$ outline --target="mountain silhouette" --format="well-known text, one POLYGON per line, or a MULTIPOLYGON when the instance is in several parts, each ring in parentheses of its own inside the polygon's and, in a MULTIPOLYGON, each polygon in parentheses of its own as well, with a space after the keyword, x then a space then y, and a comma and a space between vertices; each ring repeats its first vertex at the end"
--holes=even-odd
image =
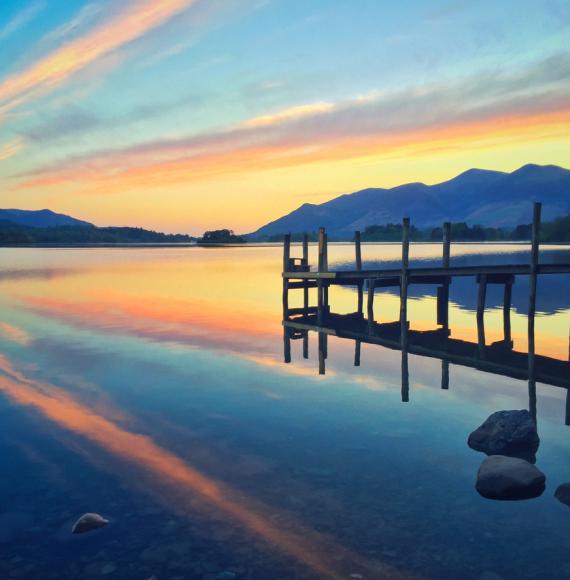
POLYGON ((267 224, 249 235, 253 239, 286 233, 314 232, 320 225, 326 228, 330 235, 338 237, 349 237, 356 230, 364 230, 367 226, 377 224, 400 223, 404 216, 410 217, 413 224, 420 228, 439 226, 445 221, 464 222, 492 227, 513 227, 517 225, 531 223, 532 201, 541 201, 543 205, 542 220, 547 221, 570 213, 570 171, 557 166, 528 164, 511 173, 478 169, 471 169, 447 181, 432 186, 421 183, 410 183, 391 188, 370 188, 341 196, 321 204, 304 204, 289 214, 267 224))

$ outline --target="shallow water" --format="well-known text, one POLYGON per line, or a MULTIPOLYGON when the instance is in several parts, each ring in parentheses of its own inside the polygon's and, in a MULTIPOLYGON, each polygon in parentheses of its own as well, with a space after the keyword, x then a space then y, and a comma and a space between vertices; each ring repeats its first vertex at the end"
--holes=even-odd
MULTIPOLYGON (((570 480, 570 427, 565 426, 565 389, 538 384, 537 420, 541 441, 536 464, 547 476, 546 492, 532 501, 504 502, 484 500, 474 489, 475 474, 484 456, 466 447, 467 436, 493 411, 529 407, 527 382, 451 364, 449 390, 441 390, 441 360, 409 355, 410 403, 401 403, 401 352, 363 344, 360 368, 353 367, 353 343, 330 337, 326 376, 317 374, 316 335, 311 337, 309 360, 302 359, 299 342, 293 342, 293 364, 283 364, 280 247, 198 248, 0 249, 0 469, 0 578, 37 578, 203 579, 376 578, 477 579, 490 572, 505 579, 570 577, 570 508, 553 498, 557 486, 570 480), (75 518, 90 510, 112 520, 108 526, 80 537, 69 534, 75 518)), ((556 275, 539 278, 536 353, 568 361, 570 309, 570 277, 556 275)), ((474 281, 454 279, 451 289, 450 325, 453 338, 476 341, 474 281)), ((528 246, 509 244, 455 244, 451 264, 528 261, 528 246)), ((411 287, 408 315, 412 329, 436 328, 434 287, 411 287)), ((515 350, 526 351, 527 280, 518 278, 513 290, 512 332, 515 350)), ((488 343, 502 338, 501 288, 489 287, 485 319, 488 343)), ((365 267, 382 262, 397 265, 400 246, 389 244, 363 245, 365 267)), ((398 296, 385 290, 376 297, 377 321, 398 319, 398 296)), ((347 288, 331 288, 333 310, 350 313, 356 309, 356 292, 347 288)), ((331 245, 330 266, 350 267, 354 256, 351 245, 331 245)), ((438 258, 441 246, 419 243, 411 248, 412 265, 438 258)), ((570 247, 556 247, 541 252, 543 262, 570 261, 570 247)))

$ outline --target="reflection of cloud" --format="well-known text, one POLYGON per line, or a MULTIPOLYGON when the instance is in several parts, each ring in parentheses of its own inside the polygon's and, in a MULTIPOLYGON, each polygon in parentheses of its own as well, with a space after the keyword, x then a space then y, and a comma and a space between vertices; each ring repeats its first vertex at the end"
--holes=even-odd
MULTIPOLYGON (((215 511, 238 523, 273 546, 307 566, 322 577, 339 579, 347 576, 338 570, 347 566, 363 568, 367 564, 357 555, 335 544, 333 540, 321 534, 305 528, 289 520, 287 530, 274 524, 276 512, 236 492, 228 486, 202 473, 174 454, 156 444, 150 437, 128 431, 111 420, 94 413, 57 387, 31 380, 15 369, 5 357, 0 357, 0 390, 15 403, 31 408, 59 426, 94 443, 110 454, 150 475, 158 484, 182 493, 190 506, 215 511)), ((378 575, 393 578, 403 578, 404 576, 377 563, 372 571, 378 575)), ((163 487, 161 494, 163 498, 169 495, 163 487)))
POLYGON ((102 293, 94 293, 93 298, 89 300, 74 301, 62 298, 30 297, 21 299, 27 307, 45 316, 52 316, 70 323, 108 331, 131 334, 157 341, 179 342, 183 344, 194 344, 209 348, 220 348, 231 352, 266 353, 271 352, 276 333, 263 316, 257 319, 224 307, 217 301, 171 299, 167 302, 106 291, 102 293))
POLYGON ((14 326, 5 322, 0 321, 0 335, 6 338, 11 341, 21 345, 27 345, 31 343, 31 338, 27 332, 23 329, 19 327, 14 326))
POLYGON ((130 188, 185 182, 215 175, 377 155, 388 157, 413 153, 418 154, 449 150, 468 144, 481 147, 489 143, 565 136, 570 122, 570 54, 560 54, 516 72, 479 74, 457 81, 366 96, 339 102, 301 105, 265 116, 255 118, 237 127, 223 131, 182 138, 149 142, 122 149, 104 150, 83 156, 71 158, 28 174, 24 187, 58 186, 67 183, 81 183, 81 189, 87 193, 122 192, 130 188))

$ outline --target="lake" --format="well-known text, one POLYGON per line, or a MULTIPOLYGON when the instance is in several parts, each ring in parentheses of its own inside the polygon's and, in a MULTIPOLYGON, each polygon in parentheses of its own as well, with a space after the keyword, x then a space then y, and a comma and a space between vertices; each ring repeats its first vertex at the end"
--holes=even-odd
MULTIPOLYGON (((473 485, 484 455, 467 447, 467 436, 496 410, 530 408, 527 381, 450 364, 448 389, 441 390, 441 360, 409 355, 409 403, 401 401, 401 352, 363 343, 359 368, 353 365, 354 343, 330 336, 325 376, 318 374, 316 334, 309 336, 309 359, 302 358, 300 341, 293 341, 291 364, 283 363, 281 247, 219 248, 0 248, 0 492, 0 578, 73 579, 77 578, 247 580, 330 578, 463 579, 484 580, 570 577, 570 508, 553 497, 557 486, 570 481, 570 427, 565 425, 566 389, 537 384, 537 423, 541 441, 536 463, 548 480, 542 496, 526 501, 491 501, 480 496, 473 485), (98 512, 111 523, 89 534, 71 535, 71 525, 84 512, 98 512)), ((539 277, 536 325, 536 354, 569 361, 570 275, 547 275, 539 277)), ((454 280, 450 289, 450 336, 476 342, 477 287, 473 279, 454 280)), ((528 246, 515 244, 453 244, 451 264, 528 263, 528 246)), ((411 330, 436 328, 435 287, 411 286, 408 310, 411 330)), ((514 349, 526 353, 528 284, 519 276, 513 288, 511 324, 514 349)), ((485 319, 487 344, 503 337, 502 287, 489 286, 485 319)), ((397 244, 364 244, 364 266, 397 265, 400 249, 397 244)), ((399 298, 392 290, 376 294, 376 319, 382 323, 398 319, 399 298)), ((356 311, 356 290, 335 287, 330 290, 330 303, 340 314, 356 311)), ((329 246, 330 268, 352 268, 354 248, 346 243, 329 246)), ((411 265, 439 261, 440 244, 411 244, 411 265)), ((570 262, 570 245, 542 248, 541 263, 570 262)), ((311 247, 311 262, 316 263, 316 247, 311 247)))

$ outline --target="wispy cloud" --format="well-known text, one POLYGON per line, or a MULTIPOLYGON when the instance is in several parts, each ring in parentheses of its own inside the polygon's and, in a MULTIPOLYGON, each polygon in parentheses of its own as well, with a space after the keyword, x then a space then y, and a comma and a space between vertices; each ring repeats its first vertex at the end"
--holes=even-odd
POLYGON ((134 187, 143 188, 166 183, 187 182, 215 175, 258 170, 371 155, 395 155, 399 152, 444 150, 488 139, 516 140, 523 134, 528 140, 567 131, 570 120, 570 54, 561 54, 516 72, 496 72, 471 76, 458 81, 383 93, 376 93, 334 103, 324 102, 301 105, 252 119, 236 127, 222 131, 175 139, 146 142, 129 148, 104 150, 80 157, 73 157, 27 174, 26 188, 81 182, 83 191, 112 192, 134 187))
POLYGON ((20 138, 16 138, 8 142, 0 144, 0 161, 5 160, 15 155, 23 148, 24 144, 24 140, 20 138))
POLYGON ((142 36, 151 30, 163 24, 192 5, 197 0, 141 0, 137 2, 129 2, 124 9, 79 38, 56 49, 23 70, 15 73, 0 82, 0 113, 6 112, 36 96, 44 94, 59 86, 77 72, 142 36))
POLYGON ((46 4, 45 0, 39 0, 34 2, 33 2, 14 15, 12 19, 7 22, 0 30, 0 40, 4 40, 16 33, 32 21, 46 8, 46 4))

